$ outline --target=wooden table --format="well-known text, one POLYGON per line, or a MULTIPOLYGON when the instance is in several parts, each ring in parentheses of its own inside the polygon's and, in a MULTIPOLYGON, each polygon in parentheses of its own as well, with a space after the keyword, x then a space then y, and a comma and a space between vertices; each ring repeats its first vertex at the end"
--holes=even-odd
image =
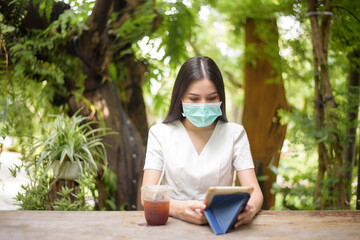
POLYGON ((360 239, 360 211, 261 211, 252 223, 230 231, 223 235, 215 235, 208 225, 198 226, 170 217, 166 226, 147 226, 142 211, 128 212, 97 212, 93 211, 81 212, 37 211, 0 211, 0 239, 5 240, 21 239, 32 240, 48 239, 52 240, 71 239, 81 240, 104 239, 142 239, 146 240, 161 239, 282 239, 360 239))

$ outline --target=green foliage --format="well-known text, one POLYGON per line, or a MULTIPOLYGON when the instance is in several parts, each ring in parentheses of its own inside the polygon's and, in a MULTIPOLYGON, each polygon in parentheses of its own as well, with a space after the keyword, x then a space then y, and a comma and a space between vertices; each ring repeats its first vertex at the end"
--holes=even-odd
POLYGON ((21 210, 54 210, 69 211, 92 210, 94 209, 94 200, 96 203, 96 197, 91 195, 91 192, 96 190, 95 177, 93 174, 85 173, 81 179, 76 181, 77 183, 75 187, 70 189, 65 186, 58 192, 58 196, 55 200, 51 200, 50 195, 55 182, 54 176, 50 173, 44 175, 45 169, 45 165, 38 169, 24 162, 22 166, 15 166, 12 171, 14 178, 21 169, 21 168, 25 166, 26 172, 29 179, 29 183, 22 185, 20 190, 15 197, 15 204, 19 206, 21 210))
MULTIPOLYGON (((72 211, 93 210, 93 206, 87 202, 86 198, 87 194, 86 191, 86 187, 80 182, 79 186, 76 187, 76 190, 65 186, 58 192, 59 196, 55 201, 51 201, 49 196, 53 183, 50 182, 51 177, 48 176, 44 177, 39 177, 40 174, 36 174, 32 176, 30 183, 26 185, 22 185, 22 190, 18 193, 14 199, 21 210, 51 210, 68 211, 72 211), (71 198, 76 199, 71 201, 71 198), (73 192, 77 192, 76 194, 73 192)), ((82 181, 85 179, 94 178, 90 175, 86 175, 82 181)))
POLYGON ((117 209, 116 202, 117 184, 117 178, 115 173, 109 169, 108 169, 105 174, 104 178, 105 194, 105 204, 102 210, 109 210, 116 211, 117 209))
POLYGON ((43 17, 45 14, 46 19, 49 20, 50 20, 50 18, 53 6, 53 0, 32 0, 33 5, 39 7, 39 13, 40 17, 43 17))
POLYGON ((272 193, 276 194, 276 203, 274 207, 275 210, 314 210, 318 204, 313 198, 314 188, 316 181, 316 172, 314 168, 304 169, 301 171, 298 166, 290 166, 286 167, 280 162, 277 173, 281 180, 279 180, 273 184, 272 193))
POLYGON ((61 14, 57 20, 53 21, 50 25, 43 33, 45 35, 50 35, 54 34, 58 37, 60 37, 64 39, 68 38, 75 34, 76 35, 81 35, 83 31, 88 29, 87 24, 86 26, 83 22, 79 20, 79 15, 81 14, 71 9, 67 9, 69 10, 66 10, 61 14), (58 29, 60 31, 59 34, 56 30, 54 33, 54 29, 58 29))
POLYGON ((8 44, 12 57, 12 65, 15 66, 13 70, 14 80, 21 79, 30 79, 42 82, 46 86, 45 90, 51 95, 47 98, 54 99, 58 95, 66 98, 66 90, 64 86, 65 79, 78 79, 77 83, 79 87, 82 86, 84 78, 81 72, 78 72, 79 62, 65 53, 62 49, 64 47, 65 41, 62 36, 63 35, 44 30, 46 31, 34 31, 34 36, 30 37, 24 37, 20 39, 15 43, 8 44))
POLYGON ((102 141, 102 137, 107 135, 106 129, 100 128, 91 128, 97 123, 93 121, 87 121, 87 117, 80 116, 75 113, 70 119, 67 116, 57 115, 55 121, 45 125, 52 131, 47 136, 36 141, 35 145, 30 151, 27 157, 30 160, 35 159, 34 163, 36 168, 36 171, 44 165, 45 170, 43 174, 46 175, 49 169, 54 166, 55 161, 60 160, 60 166, 66 161, 76 162, 79 168, 80 176, 89 170, 89 173, 96 174, 100 165, 105 171, 107 167, 107 157, 105 147, 102 141))
MULTIPOLYGON (((97 191, 96 180, 98 168, 101 167, 106 177, 106 183, 113 183, 109 187, 109 195, 114 196, 114 190, 116 193, 116 176, 114 182, 114 173, 109 181, 107 170, 107 161, 105 148, 102 142, 102 137, 109 134, 105 129, 101 128, 91 129, 98 122, 90 121, 85 117, 80 116, 76 113, 70 118, 66 116, 59 115, 55 115, 55 121, 48 124, 44 124, 44 132, 51 131, 43 138, 37 140, 35 144, 24 157, 24 164, 26 165, 27 173, 30 179, 30 184, 22 186, 22 191, 17 194, 16 199, 17 204, 24 210, 48 210, 52 209, 57 210, 91 210, 95 208, 86 200, 91 196, 95 203, 97 202, 97 191), (50 201, 49 194, 52 188, 54 176, 50 170, 56 160, 60 160, 60 166, 62 161, 70 161, 77 162, 81 173, 81 179, 77 179, 78 185, 75 189, 63 188, 58 194, 61 196, 54 201, 50 201), (113 185, 115 181, 115 191, 113 185)), ((19 170, 20 172, 20 166, 15 166, 11 171, 14 177, 19 170)))
POLYGON ((40 33, 39 36, 29 39, 24 39, 24 43, 16 44, 10 48, 13 58, 21 60, 15 67, 15 77, 25 77, 25 75, 29 77, 34 77, 39 76, 38 80, 42 81, 53 78, 54 82, 60 85, 64 84, 64 74, 61 70, 57 64, 42 60, 35 55, 39 53, 44 49, 53 49, 54 45, 54 41, 58 40, 56 36, 47 38, 45 39, 40 33))
POLYGON ((209 1, 211 5, 217 9, 221 12, 227 14, 227 20, 234 25, 237 29, 237 31, 242 31, 238 29, 244 25, 246 18, 259 19, 273 19, 277 17, 279 13, 283 12, 287 12, 292 8, 292 4, 295 2, 291 0, 284 1, 268 0, 243 0, 239 1, 209 1))
MULTIPOLYGON (((85 23, 88 18, 90 15, 95 5, 96 0, 88 0, 84 1, 74 0, 67 0, 66 2, 71 6, 71 10, 73 10, 75 14, 75 19, 77 20, 73 22, 76 24, 83 23, 85 23)), ((71 27, 73 26, 69 26, 67 27, 71 27)))
POLYGON ((192 39, 195 35, 193 29, 197 24, 196 19, 194 12, 181 1, 177 0, 176 2, 161 2, 157 8, 160 13, 163 17, 163 24, 156 33, 163 37, 160 47, 164 47, 165 54, 163 59, 170 55, 170 67, 175 68, 182 64, 186 60, 189 58, 186 42, 192 39))
POLYGON ((28 5, 31 0, 13 0, 9 2, 9 7, 5 13, 6 16, 5 21, 7 24, 16 25, 16 26, 19 25, 26 14, 26 9, 28 5))
POLYGON ((44 177, 40 182, 36 183, 37 182, 32 182, 27 185, 21 185, 22 191, 18 192, 18 193, 15 198, 16 204, 21 207, 19 208, 22 210, 49 210, 51 209, 50 202, 48 197, 49 187, 48 181, 46 181, 44 177))
POLYGON ((161 63, 157 64, 157 59, 150 61, 147 74, 146 72, 148 81, 146 81, 142 88, 145 101, 148 107, 147 109, 148 123, 151 125, 158 122, 162 121, 167 113, 170 102, 171 93, 173 84, 173 80, 169 79, 169 70, 161 63))
MULTIPOLYGON (((21 148, 20 150, 25 154, 26 149, 33 144, 34 136, 38 135, 42 131, 38 122, 46 122, 50 120, 49 114, 63 112, 63 108, 58 108, 72 93, 67 92, 64 85, 71 80, 80 92, 83 90, 84 76, 79 69, 79 61, 65 52, 64 47, 69 37, 77 32, 81 32, 83 25, 79 24, 71 24, 78 19, 72 10, 68 10, 63 13, 58 20, 54 22, 46 29, 42 31, 38 30, 28 30, 27 35, 23 35, 18 31, 16 22, 6 21, 0 22, 0 29, 3 34, 2 36, 9 54, 9 69, 6 96, 7 110, 7 121, 0 122, 0 131, 3 135, 13 137, 17 142, 21 148)), ((25 1, 13 1, 18 5, 13 11, 21 12, 19 4, 25 4, 25 1)), ((46 1, 37 1, 44 6, 43 11, 51 12, 46 5, 46 1)), ((24 12, 18 15, 24 15, 24 12)), ((4 98, 0 97, 2 101, 4 98)))
POLYGON ((40 83, 29 81, 25 78, 18 84, 15 83, 13 75, 10 75, 7 95, 7 99, 8 105, 6 115, 7 113, 7 121, 0 122, 0 129, 1 135, 12 137, 15 142, 15 145, 19 145, 21 148, 17 150, 23 151, 30 146, 32 146, 33 136, 40 133, 39 123, 38 117, 44 115, 43 122, 46 118, 46 114, 55 110, 42 96, 47 93, 43 93, 44 86, 40 83), (48 106, 47 108, 39 108, 41 107, 48 106))
MULTIPOLYGON (((344 19, 349 19, 350 15, 343 12, 340 15, 334 10, 333 22, 330 37, 331 35, 328 57, 328 66, 331 84, 337 107, 325 111, 331 111, 336 121, 333 128, 327 128, 317 129, 315 124, 314 107, 314 77, 320 73, 312 71, 312 52, 311 45, 307 43, 311 40, 309 23, 307 19, 304 15, 306 11, 306 5, 298 3, 294 7, 292 15, 300 24, 302 34, 299 34, 296 38, 290 39, 280 38, 280 45, 282 49, 285 49, 292 54, 284 54, 283 76, 287 93, 287 99, 293 108, 291 113, 281 113, 283 123, 288 123, 288 129, 286 139, 290 140, 293 144, 303 145, 307 155, 311 155, 319 142, 324 143, 327 147, 338 141, 342 147, 349 144, 350 137, 345 134, 347 128, 352 127, 356 128, 359 124, 359 120, 350 121, 347 116, 348 111, 356 111, 359 101, 359 96, 357 91, 349 91, 347 81, 349 65, 348 58, 349 49, 354 49, 355 44, 351 46, 351 41, 344 41, 344 38, 353 36, 350 25, 344 26, 344 19), (338 35, 339 30, 343 35, 338 35), (336 134, 337 139, 333 138, 336 134)), ((322 182, 320 182, 321 188, 322 202, 331 202, 339 198, 339 193, 335 187, 339 180, 338 176, 336 175, 337 171, 345 171, 348 167, 342 159, 342 168, 335 170, 334 165, 330 164, 330 168, 334 170, 332 173, 326 173, 322 182)), ((319 206, 319 199, 313 199, 314 206, 319 206)), ((276 191, 282 192, 281 188, 275 188, 276 191)), ((358 8, 353 4, 353 8, 356 12, 358 8)), ((347 189, 349 194, 353 194, 351 189, 347 189)), ((352 22, 354 29, 360 26, 355 26, 354 22, 352 22)), ((353 42, 359 43, 359 38, 353 42)), ((342 148, 336 150, 342 153, 342 148)), ((344 4, 350 4, 350 2, 345 1, 344 4)), ((285 201, 284 206, 290 203, 285 201)), ((327 153, 332 156, 334 152, 327 153)), ((325 207, 331 209, 331 205, 325 207)), ((325 124, 330 120, 326 119, 325 124)))
POLYGON ((8 55, 4 44, 2 40, 2 35, 0 30, 0 89, 2 89, 1 93, 0 94, 0 122, 6 120, 7 118, 6 114, 8 106, 7 97, 8 71, 8 55))
POLYGON ((52 206, 54 210, 63 211, 79 211, 92 210, 92 208, 87 204, 86 203, 85 194, 82 190, 77 194, 73 194, 74 190, 73 188, 69 189, 69 188, 65 186, 58 193, 61 197, 54 202, 52 206), (71 196, 75 197, 76 201, 71 201, 71 196))
POLYGON ((114 27, 116 22, 119 17, 120 13, 116 12, 113 13, 110 19, 110 23, 109 24, 111 28, 108 33, 114 35, 117 39, 121 39, 120 43, 121 45, 120 47, 130 43, 131 44, 137 41, 143 36, 151 33, 153 26, 153 22, 156 15, 154 12, 152 5, 153 5, 153 1, 146 1, 143 5, 136 10, 133 17, 128 19, 119 27, 114 27))
MULTIPOLYGON (((330 44, 332 49, 339 50, 344 52, 345 56, 355 50, 359 50, 360 37, 358 33, 360 30, 360 1, 342 0, 335 0, 332 2, 333 12, 333 19, 331 35, 331 40, 330 44)), ((360 61, 360 59, 357 60, 360 61)))
POLYGON ((22 166, 23 165, 14 165, 13 168, 10 168, 8 169, 13 177, 15 178, 20 171, 22 166))

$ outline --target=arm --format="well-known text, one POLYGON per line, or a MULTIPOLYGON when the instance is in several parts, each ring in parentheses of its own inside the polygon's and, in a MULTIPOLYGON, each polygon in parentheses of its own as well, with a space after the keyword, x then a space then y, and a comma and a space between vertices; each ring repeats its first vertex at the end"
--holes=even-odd
POLYGON ((245 169, 247 170, 238 171, 237 173, 239 181, 242 186, 252 186, 254 189, 249 200, 245 209, 242 213, 238 215, 237 222, 235 225, 235 227, 241 226, 239 225, 250 223, 254 217, 261 209, 261 207, 263 203, 263 195, 261 191, 260 187, 258 183, 254 169, 245 169))
MULTIPOLYGON (((192 223, 199 224, 203 224, 207 223, 207 219, 203 213, 203 210, 207 207, 203 202, 195 200, 183 201, 171 199, 170 202, 170 208, 169 215, 192 223), (196 209, 201 209, 199 210, 196 209)), ((143 182, 142 186, 151 185, 156 185, 160 178, 161 174, 161 170, 146 169, 144 172, 143 182)), ((143 197, 141 193, 141 204, 144 205, 143 197)))
MULTIPOLYGON (((159 180, 161 175, 161 171, 159 170, 150 169, 146 169, 145 171, 144 169, 144 173, 142 186, 151 185, 155 185, 157 184, 159 180)), ((144 206, 144 202, 143 195, 141 192, 141 202, 142 206, 144 206)))

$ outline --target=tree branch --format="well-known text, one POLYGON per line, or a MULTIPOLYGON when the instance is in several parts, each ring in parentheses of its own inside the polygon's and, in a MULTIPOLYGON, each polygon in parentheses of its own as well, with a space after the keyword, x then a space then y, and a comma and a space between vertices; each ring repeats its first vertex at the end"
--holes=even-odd
POLYGON ((243 88, 242 84, 237 82, 234 77, 230 72, 226 71, 225 72, 225 73, 230 82, 237 87, 241 89, 242 88, 243 88))
POLYGON ((114 0, 97 0, 90 16, 86 22, 86 23, 90 28, 89 32, 98 32, 100 36, 106 30, 106 26, 110 16, 114 9, 114 0))
MULTIPOLYGON (((324 87, 325 93, 323 96, 323 100, 330 99, 329 103, 330 107, 335 107, 336 104, 333 98, 332 90, 330 85, 328 73, 327 69, 327 65, 326 52, 324 54, 324 50, 328 51, 327 50, 327 46, 324 46, 325 42, 327 45, 328 41, 327 39, 328 37, 328 33, 321 34, 319 29, 318 20, 316 15, 309 16, 311 25, 312 37, 315 53, 319 63, 321 70, 321 80, 324 87)), ((308 12, 312 12, 316 11, 316 7, 313 0, 307 0, 308 6, 308 12)), ((326 9, 331 8, 329 0, 326 4, 326 9)), ((329 19, 325 19, 326 21, 324 24, 330 25, 329 19)), ((326 30, 329 30, 328 26, 324 26, 326 30)))
POLYGON ((336 5, 331 7, 334 8, 345 10, 347 12, 353 17, 360 23, 360 20, 356 15, 346 8, 341 6, 336 5))

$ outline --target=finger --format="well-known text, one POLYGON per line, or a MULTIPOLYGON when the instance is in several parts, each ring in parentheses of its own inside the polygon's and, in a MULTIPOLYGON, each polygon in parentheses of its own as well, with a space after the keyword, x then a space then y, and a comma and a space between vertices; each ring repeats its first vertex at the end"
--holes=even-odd
POLYGON ((243 223, 242 219, 241 221, 237 221, 234 226, 234 228, 236 228, 242 225, 243 223))
POLYGON ((234 226, 235 228, 239 226, 247 223, 248 216, 249 215, 245 212, 242 213, 237 216, 237 221, 234 226))
POLYGON ((236 222, 234 226, 234 228, 236 228, 242 225, 243 225, 247 224, 251 222, 248 218, 242 218, 242 219, 236 222))
POLYGON ((244 213, 239 214, 237 217, 238 222, 239 221, 245 218, 246 214, 244 213))
POLYGON ((199 205, 199 209, 204 210, 206 209, 206 207, 205 203, 201 202, 200 201, 198 207, 199 205))
POLYGON ((244 217, 240 217, 240 219, 239 217, 234 226, 235 227, 237 227, 243 224, 245 219, 244 217))
POLYGON ((193 201, 191 204, 191 206, 189 206, 190 208, 196 210, 194 209, 204 210, 206 209, 206 205, 202 202, 198 201, 193 201))

